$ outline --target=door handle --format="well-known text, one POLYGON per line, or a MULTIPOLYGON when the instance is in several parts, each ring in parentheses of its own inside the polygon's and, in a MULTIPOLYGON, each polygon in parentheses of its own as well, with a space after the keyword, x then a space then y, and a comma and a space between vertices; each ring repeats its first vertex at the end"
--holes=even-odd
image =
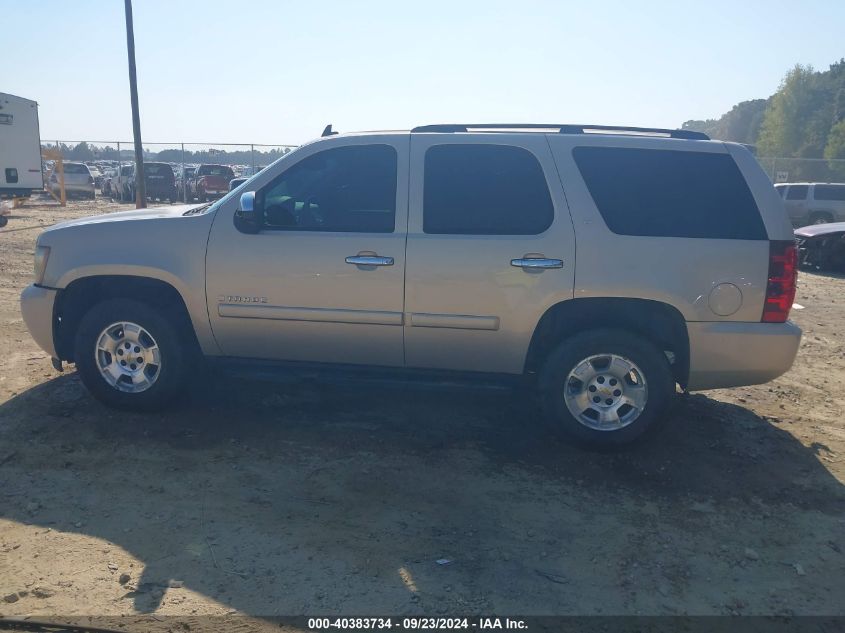
POLYGON ((563 260, 550 258, 518 258, 510 260, 511 265, 517 267, 531 269, 546 269, 563 268, 563 260))
POLYGON ((349 256, 345 258, 345 263, 360 266, 390 266, 394 265, 394 257, 368 256, 356 255, 358 256, 349 256))

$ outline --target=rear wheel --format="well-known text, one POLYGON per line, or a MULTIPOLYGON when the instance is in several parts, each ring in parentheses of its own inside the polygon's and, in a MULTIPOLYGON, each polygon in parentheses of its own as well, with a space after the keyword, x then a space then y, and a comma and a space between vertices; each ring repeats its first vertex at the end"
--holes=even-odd
POLYGON ((633 441, 655 426, 665 411, 674 391, 674 381, 669 363, 663 352, 646 339, 622 330, 598 329, 578 334, 562 342, 548 357, 540 373, 540 390, 546 416, 553 429, 588 445, 600 448, 624 445, 633 441))
POLYGON ((175 324, 178 320, 144 303, 126 299, 112 299, 96 304, 83 316, 75 338, 75 363, 83 382, 96 398, 109 405, 121 408, 141 410, 153 410, 161 408, 180 394, 186 379, 189 339, 175 324))

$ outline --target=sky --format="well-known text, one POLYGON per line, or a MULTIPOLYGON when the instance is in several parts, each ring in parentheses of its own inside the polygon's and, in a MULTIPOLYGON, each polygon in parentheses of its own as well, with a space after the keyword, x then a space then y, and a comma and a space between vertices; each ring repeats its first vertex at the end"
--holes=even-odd
MULTIPOLYGON (((686 120, 718 117, 740 101, 772 95, 787 70, 798 62, 824 69, 845 55, 845 3, 840 0, 725 0, 691 1, 609 0, 536 2, 529 0, 440 1, 133 0, 142 136, 145 142, 300 144, 317 136, 328 122, 337 130, 404 129, 427 123, 498 122, 580 123, 678 127, 686 120)), ((0 0, 4 61, 0 66, 0 91, 38 100, 42 139, 105 141, 132 139, 124 6, 122 0, 0 0)))

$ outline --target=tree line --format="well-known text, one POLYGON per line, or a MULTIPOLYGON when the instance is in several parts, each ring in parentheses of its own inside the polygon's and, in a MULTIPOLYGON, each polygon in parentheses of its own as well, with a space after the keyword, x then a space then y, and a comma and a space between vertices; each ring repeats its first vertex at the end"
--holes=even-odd
MULTIPOLYGON (((816 159, 845 159, 845 58, 823 71, 815 71, 812 66, 798 64, 788 71, 776 92, 766 99, 756 99, 739 103, 718 119, 685 121, 682 128, 705 132, 713 138, 744 143, 755 147, 757 155, 763 157, 811 158, 816 159)), ((842 178, 845 174, 845 166, 835 162, 827 162, 827 172, 830 177, 842 178)), ((818 178, 819 164, 812 168, 818 178)), ((805 172, 810 170, 810 166, 804 166, 805 172)))

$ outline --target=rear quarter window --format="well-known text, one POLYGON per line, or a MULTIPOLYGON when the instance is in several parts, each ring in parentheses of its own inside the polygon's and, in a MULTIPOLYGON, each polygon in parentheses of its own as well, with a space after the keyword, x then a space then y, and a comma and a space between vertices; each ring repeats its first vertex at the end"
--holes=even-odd
POLYGON ((620 235, 721 239, 766 240, 767 234, 754 198, 733 158, 727 154, 688 151, 601 147, 578 147, 573 150, 573 156, 599 212, 610 230, 620 235))
POLYGON ((814 199, 821 201, 845 201, 845 185, 815 185, 814 192, 814 199))

